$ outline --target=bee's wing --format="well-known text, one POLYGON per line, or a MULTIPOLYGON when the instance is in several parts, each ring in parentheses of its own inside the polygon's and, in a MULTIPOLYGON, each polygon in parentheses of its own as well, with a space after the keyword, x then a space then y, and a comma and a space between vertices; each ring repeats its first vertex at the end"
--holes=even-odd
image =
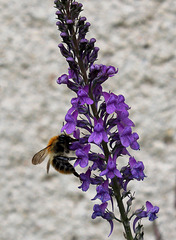
POLYGON ((43 149, 38 152, 33 156, 32 160, 32 164, 36 165, 42 163, 48 154, 48 147, 47 147, 43 149))

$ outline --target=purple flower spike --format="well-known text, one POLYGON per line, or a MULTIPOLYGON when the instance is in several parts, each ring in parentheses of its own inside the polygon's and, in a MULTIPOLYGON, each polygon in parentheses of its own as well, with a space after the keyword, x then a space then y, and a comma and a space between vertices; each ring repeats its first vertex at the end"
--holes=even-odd
POLYGON ((65 120, 67 123, 62 127, 61 131, 62 133, 65 129, 67 133, 67 134, 71 134, 75 129, 77 120, 78 112, 76 111, 74 111, 73 114, 68 114, 65 116, 65 120))
MULTIPOLYGON (((62 43, 58 44, 61 54, 65 59, 68 66, 68 73, 60 76, 57 80, 57 84, 65 84, 68 89, 74 93, 74 97, 71 100, 71 105, 65 117, 65 125, 61 128, 62 133, 65 130, 70 136, 66 151, 62 150, 63 157, 65 152, 74 151, 74 157, 62 158, 68 160, 75 159, 74 167, 79 166, 82 168, 77 171, 73 169, 70 170, 81 182, 79 188, 86 193, 90 186, 96 186, 96 192, 92 200, 99 200, 103 203, 101 205, 95 204, 92 218, 101 217, 109 222, 111 228, 109 237, 113 230, 113 220, 126 224, 130 228, 125 228, 124 236, 128 239, 132 239, 131 226, 130 222, 134 216, 133 230, 137 232, 133 239, 143 239, 142 225, 140 224, 135 228, 136 223, 141 219, 148 217, 150 221, 156 220, 159 209, 157 206, 153 206, 150 202, 146 202, 146 212, 143 207, 130 214, 134 196, 129 188, 129 183, 134 180, 141 181, 146 177, 144 173, 144 165, 142 161, 137 161, 131 156, 130 150, 140 150, 138 142, 139 137, 137 133, 131 130, 135 126, 133 122, 129 117, 129 106, 126 104, 124 95, 116 95, 114 91, 118 91, 118 79, 116 84, 117 88, 112 92, 105 92, 103 86, 104 82, 118 73, 118 68, 95 63, 98 58, 99 47, 97 47, 95 38, 88 38, 88 33, 90 28, 90 24, 85 17, 80 15, 83 10, 83 5, 75 0, 53 0, 57 9, 56 16, 57 20, 56 24, 60 34, 62 43), (110 202, 112 211, 111 213, 107 207, 110 202), (114 214, 119 214, 119 220, 114 214), (115 210, 114 206, 120 209, 115 210), (121 165, 121 170, 117 168, 121 165), (117 200, 118 204, 113 203, 117 200), (120 161, 122 157, 124 161, 120 161)), ((60 143, 62 148, 65 143, 60 143)))
POLYGON ((147 212, 147 216, 148 216, 150 221, 154 221, 157 217, 156 215, 159 211, 159 207, 155 206, 153 206, 148 200, 146 203, 147 212))
POLYGON ((98 121, 95 118, 94 121, 94 131, 90 136, 88 140, 88 142, 93 142, 98 145, 103 141, 106 142, 108 142, 108 137, 104 129, 103 122, 103 121, 100 117, 98 121))
POLYGON ((106 175, 108 179, 109 177, 110 179, 114 178, 116 175, 118 178, 122 178, 122 176, 120 172, 116 167, 116 159, 114 158, 112 159, 110 155, 109 157, 106 170, 102 171, 100 174, 100 176, 106 175))
POLYGON ((108 237, 112 234, 113 228, 113 221, 112 221, 114 218, 114 214, 110 212, 107 212, 106 210, 108 203, 106 202, 104 203, 100 204, 102 205, 95 204, 93 208, 93 212, 94 211, 92 215, 92 219, 95 219, 97 217, 102 217, 102 218, 107 220, 110 223, 111 229, 109 234, 108 237))

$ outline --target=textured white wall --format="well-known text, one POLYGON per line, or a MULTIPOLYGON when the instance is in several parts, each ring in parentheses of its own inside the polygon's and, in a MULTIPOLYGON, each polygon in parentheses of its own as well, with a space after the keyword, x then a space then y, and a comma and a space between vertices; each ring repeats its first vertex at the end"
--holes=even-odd
MULTIPOLYGON (((31 166, 31 159, 34 153, 44 147, 50 137, 59 133, 66 113, 70 105, 71 94, 64 85, 58 86, 55 81, 59 75, 67 72, 67 66, 60 54, 57 46, 60 41, 59 34, 55 25, 55 11, 52 0, 39 1, 35 0, 28 1, 10 0, 12 1, 1 0, 0 27, 1 25, 0 47, 0 173, 0 240, 64 240, 98 240, 106 239, 109 232, 109 224, 101 220, 91 220, 91 216, 93 204, 90 200, 95 194, 94 188, 84 194, 77 188, 80 184, 74 176, 60 175, 53 171, 47 177, 46 172, 46 162, 39 166, 31 166)), ((111 90, 118 94, 124 94, 127 102, 131 107, 131 116, 136 125, 135 131, 139 132, 141 149, 138 153, 133 152, 137 159, 144 161, 148 178, 142 183, 135 182, 131 186, 136 193, 136 201, 135 205, 138 209, 146 199, 160 207, 160 213, 157 223, 164 239, 174 239, 176 234, 175 229, 176 225, 174 203, 175 174, 176 166, 176 81, 175 67, 176 63, 176 33, 175 29, 176 19, 176 2, 172 0, 127 0, 123 1, 117 0, 102 1, 90 0, 82 0, 85 9, 83 13, 92 24, 89 36, 96 38, 100 51, 98 63, 113 65, 119 68, 119 73, 104 84, 105 90, 111 90)), ((116 224, 112 235, 109 239, 123 239, 121 232, 121 226, 116 224)), ((146 228, 146 239, 154 240, 151 224, 144 220, 146 228)))

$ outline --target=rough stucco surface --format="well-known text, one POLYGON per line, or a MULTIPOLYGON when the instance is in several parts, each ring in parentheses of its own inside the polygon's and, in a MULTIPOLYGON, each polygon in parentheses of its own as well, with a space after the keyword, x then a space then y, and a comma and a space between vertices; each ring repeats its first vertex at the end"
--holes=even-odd
MULTIPOLYGON (((46 162, 38 166, 32 166, 31 161, 33 154, 45 146, 50 137, 59 133, 64 119, 64 115, 70 107, 70 100, 73 95, 62 85, 57 85, 55 79, 67 71, 67 66, 60 54, 57 45, 60 41, 59 34, 55 25, 55 11, 52 0, 39 1, 35 0, 28 1, 10 0, 12 1, 1 0, 1 7, 0 24, 1 28, 0 47, 0 167, 0 240, 90 240, 108 239, 109 229, 109 224, 99 219, 91 220, 93 202, 89 201, 95 194, 93 187, 88 193, 83 193, 77 188, 81 183, 73 176, 58 175, 53 169, 48 177, 46 173, 46 162)), ((88 36, 97 38, 97 46, 101 48, 98 63, 113 65, 119 68, 119 73, 104 84, 106 91, 111 90, 118 94, 124 94, 127 102, 131 107, 130 114, 136 125, 135 131, 139 132, 141 149, 139 152, 131 152, 138 160, 142 160, 145 164, 147 177, 144 182, 134 182, 130 187, 136 194, 135 208, 139 208, 147 200, 161 207, 157 224, 164 240, 169 239, 174 239, 176 234, 175 228, 176 224, 174 202, 176 159, 176 76, 175 72, 176 60, 176 33, 175 29, 176 19, 176 2, 172 0, 163 1, 155 0, 127 0, 123 1, 117 0, 102 1, 88 0, 82 0, 85 9, 84 14, 92 25, 88 36)), ((144 220, 146 239, 154 240, 152 224, 144 220)), ((121 228, 120 224, 115 224, 114 231, 109 239, 123 239, 121 228)))

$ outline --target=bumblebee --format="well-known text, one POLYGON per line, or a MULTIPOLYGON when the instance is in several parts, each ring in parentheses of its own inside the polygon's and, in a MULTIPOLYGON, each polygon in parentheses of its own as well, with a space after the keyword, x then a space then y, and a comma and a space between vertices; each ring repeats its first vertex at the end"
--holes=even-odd
POLYGON ((51 164, 55 170, 61 173, 66 174, 72 174, 72 173, 77 177, 79 177, 79 175, 75 170, 73 166, 69 163, 70 160, 74 160, 77 158, 75 157, 69 157, 65 154, 70 152, 69 146, 70 148, 70 143, 71 143, 78 140, 72 138, 68 135, 64 134, 60 134, 62 135, 55 136, 50 139, 48 143, 47 147, 46 147, 35 154, 32 159, 32 164, 36 165, 42 163, 49 154, 49 159, 47 165, 47 173, 49 173, 49 169, 51 164))

